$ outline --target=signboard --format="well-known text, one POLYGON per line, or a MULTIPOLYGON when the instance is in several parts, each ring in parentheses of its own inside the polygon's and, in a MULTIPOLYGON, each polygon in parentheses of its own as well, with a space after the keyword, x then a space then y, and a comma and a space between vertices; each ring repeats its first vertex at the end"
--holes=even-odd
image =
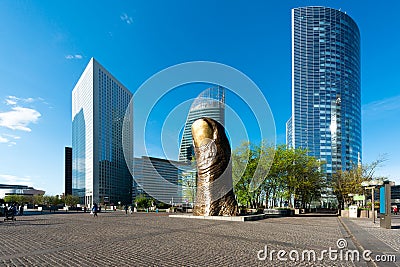
POLYGON ((380 213, 382 214, 386 214, 386 210, 385 203, 386 205, 385 196, 385 188, 383 185, 380 189, 380 213))
POLYGON ((365 195, 355 195, 354 197, 353 195, 353 200, 356 201, 364 201, 365 199, 365 195))
POLYGON ((358 212, 358 207, 355 205, 351 205, 353 206, 349 206, 349 218, 357 218, 358 212))

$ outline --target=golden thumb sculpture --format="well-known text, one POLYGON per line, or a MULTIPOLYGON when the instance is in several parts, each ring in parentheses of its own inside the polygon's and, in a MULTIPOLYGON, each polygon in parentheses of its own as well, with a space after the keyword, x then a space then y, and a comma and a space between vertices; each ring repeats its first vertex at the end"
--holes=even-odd
POLYGON ((202 118, 195 121, 192 126, 192 133, 198 174, 197 183, 197 190, 196 203, 192 214, 199 216, 214 216, 218 215, 229 216, 234 216, 238 215, 238 207, 233 190, 232 173, 232 166, 230 161, 231 153, 229 142, 226 136, 224 127, 215 120, 208 118, 202 118))

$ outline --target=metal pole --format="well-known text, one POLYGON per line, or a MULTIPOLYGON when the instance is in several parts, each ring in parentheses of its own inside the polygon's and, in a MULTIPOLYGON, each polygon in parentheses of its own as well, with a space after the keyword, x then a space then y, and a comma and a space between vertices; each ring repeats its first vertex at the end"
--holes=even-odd
POLYGON ((363 186, 363 194, 364 198, 363 199, 363 206, 365 209, 366 205, 366 198, 365 189, 363 186))
POLYGON ((372 204, 371 206, 372 210, 373 222, 375 225, 375 215, 374 200, 374 188, 373 186, 371 190, 372 192, 372 196, 371 198, 372 202, 371 200, 372 204))

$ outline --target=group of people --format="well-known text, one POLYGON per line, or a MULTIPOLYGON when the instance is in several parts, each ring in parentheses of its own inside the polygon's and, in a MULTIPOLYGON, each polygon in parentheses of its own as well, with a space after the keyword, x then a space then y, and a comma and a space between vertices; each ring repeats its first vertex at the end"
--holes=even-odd
POLYGON ((128 214, 128 211, 131 215, 133 211, 131 204, 130 206, 126 205, 125 204, 124 209, 126 214, 128 214))
POLYGON ((13 215, 23 215, 24 210, 24 206, 23 205, 15 204, 17 203, 13 203, 7 207, 6 208, 9 213, 13 212, 13 215))
MULTIPOLYGON (((91 210, 90 214, 94 216, 94 217, 98 217, 97 213, 100 212, 101 207, 99 207, 97 203, 94 203, 91 209, 91 210)), ((128 214, 128 211, 131 215, 134 211, 134 208, 130 205, 125 205, 124 208, 126 214, 128 214)), ((86 212, 86 205, 84 208, 84 212, 86 212)), ((114 212, 116 210, 115 206, 114 208, 114 212)))

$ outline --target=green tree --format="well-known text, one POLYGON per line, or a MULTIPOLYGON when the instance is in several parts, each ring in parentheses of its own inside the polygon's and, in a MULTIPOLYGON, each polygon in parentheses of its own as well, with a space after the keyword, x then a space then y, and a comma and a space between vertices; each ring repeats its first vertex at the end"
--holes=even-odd
POLYGON ((196 171, 189 170, 182 173, 180 179, 181 179, 180 183, 182 187, 182 195, 184 199, 187 199, 188 203, 194 204, 193 203, 195 202, 196 194, 196 171))
POLYGON ((10 203, 14 203, 23 204, 23 201, 24 199, 22 195, 7 195, 6 197, 5 195, 4 201, 10 203))
POLYGON ((278 201, 282 205, 286 200, 290 207, 294 207, 295 201, 299 202, 303 206, 320 196, 321 189, 324 185, 324 180, 320 170, 322 164, 315 158, 307 155, 307 151, 303 149, 288 149, 283 144, 275 148, 274 159, 269 172, 265 180, 264 189, 266 192, 266 198, 270 198, 272 206, 277 206, 278 201))
POLYGON ((145 195, 141 194, 137 196, 136 196, 135 200, 135 204, 136 204, 138 208, 147 208, 151 206, 151 204, 152 200, 146 197, 145 195))
POLYGON ((277 206, 278 200, 281 200, 280 203, 282 203, 282 200, 288 198, 290 194, 286 189, 291 188, 288 179, 288 169, 291 165, 293 161, 285 146, 279 146, 276 148, 270 148, 274 150, 274 156, 272 164, 270 169, 265 179, 263 188, 266 193, 265 199, 266 203, 270 202, 272 207, 277 206))
POLYGON ((331 186, 335 195, 337 196, 339 203, 339 208, 343 209, 352 203, 353 199, 352 194, 363 194, 363 188, 360 184, 365 181, 369 181, 375 178, 375 172, 378 167, 386 160, 386 156, 380 156, 379 158, 371 163, 367 164, 354 164, 351 169, 343 171, 339 169, 332 177, 331 186))
POLYGON ((64 203, 67 206, 72 206, 72 207, 77 205, 79 202, 79 198, 78 196, 70 195, 65 195, 67 196, 63 196, 61 200, 63 204, 64 203))
POLYGON ((235 192, 238 202, 243 206, 256 208, 260 207, 263 201, 270 204, 274 207, 281 205, 286 201, 293 207, 296 200, 303 208, 313 200, 320 197, 321 190, 325 185, 325 180, 321 172, 322 163, 315 158, 307 155, 307 151, 302 149, 288 149, 283 145, 274 147, 263 142, 259 146, 246 142, 233 151, 232 156, 233 169, 232 170, 235 192), (256 184, 260 185, 256 190, 252 190, 254 187, 254 180, 256 180, 256 184))
POLYGON ((257 162, 257 154, 255 148, 248 142, 244 142, 237 148, 233 151, 231 155, 232 161, 232 175, 235 193, 239 206, 251 207, 253 202, 254 194, 250 189, 251 181, 254 174, 257 162))
POLYGON ((324 163, 319 162, 315 157, 308 156, 304 150, 294 151, 295 155, 296 154, 294 167, 295 171, 291 174, 293 178, 292 184, 294 185, 294 199, 298 200, 302 208, 306 208, 307 206, 311 204, 312 200, 319 199, 321 195, 322 188, 326 187, 325 178, 321 171, 321 168, 324 163))
POLYGON ((42 195, 34 195, 33 198, 33 205, 40 205, 44 204, 44 196, 42 195))
POLYGON ((248 142, 244 142, 232 152, 232 174, 234 186, 234 189, 239 205, 247 207, 256 208, 261 207, 265 193, 264 188, 265 190, 264 181, 266 176, 272 163, 275 151, 273 147, 264 142, 259 145, 255 145, 248 142))

